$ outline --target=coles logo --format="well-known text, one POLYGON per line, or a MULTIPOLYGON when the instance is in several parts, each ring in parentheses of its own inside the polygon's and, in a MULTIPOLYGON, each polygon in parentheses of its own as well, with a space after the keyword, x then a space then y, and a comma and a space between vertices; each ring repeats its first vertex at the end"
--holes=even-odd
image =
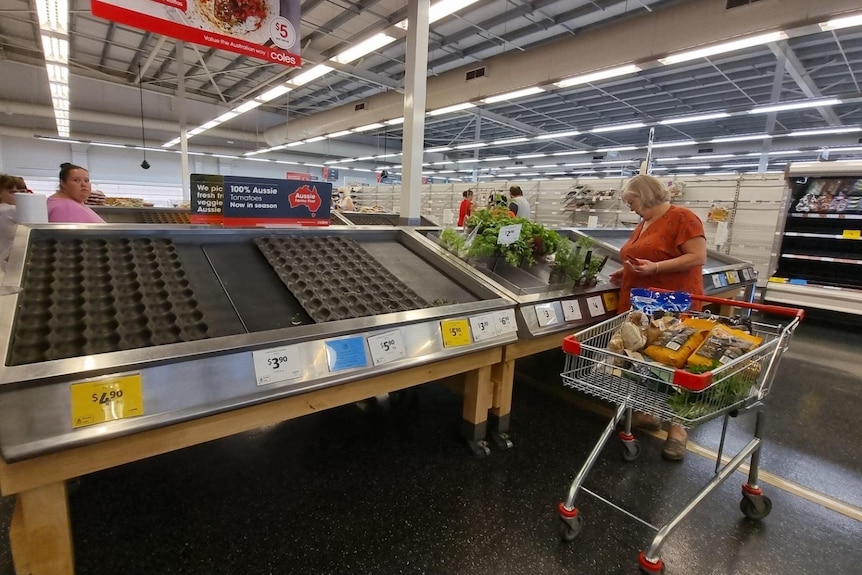
POLYGON ((313 216, 317 212, 321 205, 321 199, 315 186, 311 187, 304 185, 298 188, 288 196, 290 208, 295 208, 301 206, 306 206, 313 216))

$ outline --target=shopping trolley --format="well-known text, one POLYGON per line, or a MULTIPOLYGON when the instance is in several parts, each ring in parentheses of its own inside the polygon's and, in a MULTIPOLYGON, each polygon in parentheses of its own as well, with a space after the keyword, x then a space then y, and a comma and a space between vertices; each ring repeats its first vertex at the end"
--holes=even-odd
POLYGON ((617 405, 616 412, 570 486, 566 500, 558 505, 561 538, 566 541, 574 540, 583 526, 583 518, 575 504, 577 494, 600 453, 621 422, 622 457, 627 461, 636 460, 640 453, 640 445, 631 432, 632 412, 637 411, 689 428, 724 415, 714 476, 679 513, 659 529, 648 550, 639 553, 639 569, 646 574, 664 573, 665 567, 659 555, 664 541, 686 516, 712 491, 724 482, 747 458, 751 459, 747 482, 742 485, 741 512, 750 519, 763 519, 770 513, 773 504, 758 486, 759 460, 764 423, 761 402, 770 390, 780 358, 789 345, 789 340, 804 316, 804 310, 692 295, 693 300, 719 304, 793 318, 785 324, 773 324, 746 318, 751 333, 763 339, 760 346, 720 366, 701 373, 693 373, 648 360, 615 353, 607 349, 612 336, 628 318, 632 310, 565 338, 562 348, 566 354, 565 370, 561 375, 565 385, 617 405), (754 437, 722 467, 722 456, 729 418, 743 411, 757 408, 754 437))

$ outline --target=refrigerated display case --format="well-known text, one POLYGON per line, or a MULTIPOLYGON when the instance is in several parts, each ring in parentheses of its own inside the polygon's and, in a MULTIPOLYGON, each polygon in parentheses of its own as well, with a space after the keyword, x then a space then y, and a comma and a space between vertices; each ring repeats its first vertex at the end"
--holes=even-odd
POLYGON ((764 299, 771 302, 857 315, 862 314, 862 225, 862 161, 834 161, 830 162, 798 163, 788 165, 786 172, 787 182, 779 232, 770 269, 775 270, 766 286, 764 299))

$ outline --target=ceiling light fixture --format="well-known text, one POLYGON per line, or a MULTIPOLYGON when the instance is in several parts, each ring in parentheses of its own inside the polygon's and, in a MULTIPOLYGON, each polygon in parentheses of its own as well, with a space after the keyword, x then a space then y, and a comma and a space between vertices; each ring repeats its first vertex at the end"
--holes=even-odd
POLYGON ((476 143, 471 143, 455 146, 456 151, 457 150, 470 149, 482 147, 489 145, 483 142, 474 142, 476 143))
POLYGON ((508 101, 523 97, 539 94, 544 92, 544 89, 537 87, 531 87, 489 97, 482 100, 482 103, 487 104, 491 104, 504 101, 508 101))
POLYGON ((448 146, 440 146, 442 147, 437 147, 425 149, 423 153, 432 153, 439 152, 448 151, 452 150, 452 148, 448 146))
POLYGON ((549 139, 561 138, 573 136, 581 134, 581 132, 577 130, 570 130, 572 131, 567 131, 551 133, 539 135, 534 138, 538 140, 549 139))
POLYGON ((695 140, 684 140, 680 141, 676 141, 659 143, 655 143, 652 145, 652 149, 659 149, 677 147, 681 147, 688 146, 696 144, 695 140))
POLYGON ((767 134, 759 134, 755 135, 736 136, 728 137, 722 137, 709 140, 710 143, 721 143, 736 142, 745 141, 760 140, 764 139, 771 138, 771 136, 767 134))
POLYGON ((335 132, 327 135, 326 137, 331 139, 341 137, 351 133, 351 131, 349 130, 343 130, 341 131, 335 132))
POLYGON ((716 44, 702 48, 695 49, 673 54, 658 60, 662 65, 669 65, 738 50, 779 41, 787 39, 787 34, 782 31, 777 31, 769 33, 762 34, 728 42, 716 44))
POLYGON ((666 119, 658 122, 661 125, 671 125, 685 123, 691 123, 711 120, 729 117, 731 115, 727 112, 717 112, 713 113, 709 113, 698 115, 686 116, 666 119))
POLYGON ((472 103, 466 102, 449 106, 448 106, 427 112, 428 116, 437 116, 455 112, 475 107, 476 105, 472 103))
POLYGON ((830 20, 819 24, 822 31, 827 31, 862 25, 862 14, 858 14, 858 15, 843 17, 830 20))
POLYGON ((757 107, 747 110, 749 114, 767 113, 819 107, 838 105, 842 103, 841 99, 831 98, 820 100, 809 100, 796 102, 782 103, 771 105, 757 107))
POLYGON ((400 118, 396 118, 385 121, 385 124, 390 125, 394 125, 403 124, 404 122, 404 117, 398 117, 400 118))
POLYGON ((577 85, 589 83, 635 73, 641 71, 640 67, 634 64, 626 65, 581 75, 568 78, 555 83, 558 88, 565 88, 577 85))
POLYGON ((619 131, 640 128, 646 125, 642 122, 635 122, 633 123, 622 124, 616 125, 604 126, 590 130, 590 132, 595 133, 602 133, 614 131, 619 131))
POLYGON ((379 33, 345 50, 339 54, 331 58, 330 61, 340 64, 348 64, 395 41, 395 38, 384 33, 379 33))
MULTIPOLYGON (((429 7, 429 24, 434 22, 459 11, 479 0, 442 0, 429 7)), ((408 22, 406 19, 394 25, 404 30, 408 30, 408 22)))
POLYGON ((506 145, 527 142, 531 140, 526 137, 514 137, 516 138, 502 139, 493 141, 491 144, 497 146, 501 146, 506 145))
POLYGON ((372 130, 383 127, 384 124, 377 122, 358 127, 353 129, 352 132, 363 132, 372 130))
POLYGON ((791 137, 818 136, 816 135, 831 135, 851 133, 862 131, 862 128, 858 127, 848 127, 844 128, 819 129, 809 130, 805 130, 793 131, 788 134, 791 137))
POLYGON ((332 67, 322 64, 318 64, 318 65, 286 81, 294 87, 298 87, 317 79, 333 70, 332 67))

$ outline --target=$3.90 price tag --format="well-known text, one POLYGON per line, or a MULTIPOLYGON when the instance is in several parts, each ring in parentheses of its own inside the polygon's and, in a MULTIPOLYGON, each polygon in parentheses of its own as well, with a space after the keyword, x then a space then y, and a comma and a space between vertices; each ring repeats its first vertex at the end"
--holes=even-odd
POLYGON ((548 303, 544 304, 535 305, 535 312, 539 326, 543 327, 558 323, 558 319, 556 311, 552 303, 548 303))
POLYGON ((514 225, 503 226, 499 229, 497 242, 498 244, 507 245, 515 242, 519 239, 521 234, 522 224, 512 224, 514 225))
POLYGON ((578 300, 565 300, 561 302, 565 321, 573 321, 582 319, 582 315, 579 302, 578 300))
POLYGON ((476 316, 469 318, 472 333, 473 341, 477 342, 493 338, 497 336, 497 332, 495 328, 493 314, 483 314, 485 315, 476 316))
POLYGON ((469 323, 467 319, 457 319, 455 320, 445 320, 440 322, 444 347, 455 347, 467 345, 471 344, 469 323))
POLYGON ((72 428, 77 428, 119 419, 143 415, 142 377, 139 373, 130 375, 109 377, 93 381, 72 384, 70 387, 71 395, 72 428))
POLYGON ((381 365, 399 359, 406 357, 406 351, 402 335, 400 330, 394 330, 381 334, 368 337, 367 341, 372 359, 373 365, 381 365))
POLYGON ((256 381, 258 386, 302 377, 303 373, 298 347, 294 346, 282 346, 282 347, 253 351, 253 359, 256 381))

